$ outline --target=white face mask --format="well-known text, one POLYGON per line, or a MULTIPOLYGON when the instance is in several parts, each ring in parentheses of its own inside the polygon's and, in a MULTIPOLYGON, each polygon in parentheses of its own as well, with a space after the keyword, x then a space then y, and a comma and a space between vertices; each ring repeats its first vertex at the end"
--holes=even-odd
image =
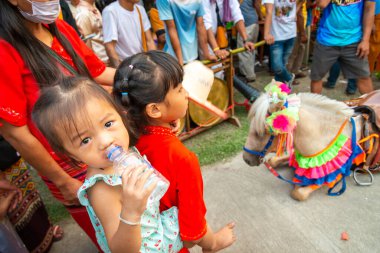
POLYGON ((32 14, 25 12, 20 9, 19 10, 20 12, 26 19, 35 23, 41 23, 48 24, 52 23, 56 20, 58 16, 60 11, 60 7, 59 0, 54 0, 46 2, 36 2, 28 0, 27 0, 32 6, 32 14))

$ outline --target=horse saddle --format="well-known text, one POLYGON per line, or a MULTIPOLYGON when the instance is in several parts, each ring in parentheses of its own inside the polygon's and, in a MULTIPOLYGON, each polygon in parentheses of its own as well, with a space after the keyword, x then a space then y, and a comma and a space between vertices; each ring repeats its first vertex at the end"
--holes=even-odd
POLYGON ((380 90, 375 90, 358 99, 354 109, 356 111, 354 112, 364 113, 368 115, 368 119, 372 124, 376 131, 379 132, 380 130, 380 90))
MULTIPOLYGON (((364 130, 363 137, 366 137, 370 132, 380 134, 380 90, 375 90, 357 99, 348 102, 347 104, 354 107, 354 111, 362 114, 365 120, 363 128, 364 130), (368 125, 369 122, 370 128, 368 125)), ((378 144, 374 148, 373 154, 368 156, 367 164, 371 166, 371 167, 377 164, 380 160, 380 143, 378 139, 375 143, 378 144)))

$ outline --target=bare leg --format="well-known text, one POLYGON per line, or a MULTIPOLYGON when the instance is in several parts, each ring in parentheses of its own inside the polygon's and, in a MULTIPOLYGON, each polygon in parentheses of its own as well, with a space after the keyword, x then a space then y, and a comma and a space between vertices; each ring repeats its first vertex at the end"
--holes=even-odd
POLYGON ((322 82, 323 84, 322 80, 314 81, 312 79, 311 83, 311 87, 310 88, 312 93, 314 93, 321 94, 322 90, 322 82))
POLYGON ((365 94, 370 92, 373 91, 372 79, 369 77, 365 78, 359 78, 357 84, 359 91, 361 94, 365 94))
POLYGON ((311 193, 317 189, 318 189, 317 187, 305 186, 303 187, 299 186, 295 186, 292 192, 291 193, 291 197, 296 200, 301 201, 305 201, 309 197, 311 193))
POLYGON ((204 249, 203 253, 211 253, 216 252, 228 247, 233 244, 236 240, 236 236, 234 235, 234 231, 235 223, 231 222, 221 229, 215 233, 216 246, 214 251, 205 251, 204 249))

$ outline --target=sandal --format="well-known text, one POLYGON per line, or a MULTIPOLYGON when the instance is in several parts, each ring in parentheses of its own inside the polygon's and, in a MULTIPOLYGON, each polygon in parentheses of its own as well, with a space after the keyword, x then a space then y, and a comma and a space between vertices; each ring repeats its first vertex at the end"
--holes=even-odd
POLYGON ((63 238, 64 234, 64 232, 62 228, 58 225, 53 225, 53 241, 55 242, 59 241, 63 238))

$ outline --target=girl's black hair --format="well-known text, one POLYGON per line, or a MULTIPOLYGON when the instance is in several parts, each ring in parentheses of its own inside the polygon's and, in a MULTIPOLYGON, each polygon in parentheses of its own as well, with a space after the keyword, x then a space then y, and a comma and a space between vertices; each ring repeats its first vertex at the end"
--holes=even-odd
POLYGON ((148 104, 153 103, 158 103, 163 102, 170 88, 175 88, 183 81, 183 69, 176 59, 170 55, 161 51, 150 51, 137 54, 126 59, 120 64, 115 74, 113 94, 115 99, 127 110, 127 116, 131 130, 136 138, 140 135, 143 128, 149 124, 149 118, 146 114, 145 109, 148 104))
POLYGON ((70 155, 65 150, 63 146, 64 138, 69 138, 72 134, 73 129, 78 130, 77 123, 79 119, 89 121, 89 116, 85 110, 87 102, 91 99, 97 99, 102 100, 110 105, 120 114, 127 129, 127 122, 123 112, 121 106, 115 102, 111 95, 103 88, 88 78, 84 77, 64 77, 54 86, 43 89, 42 93, 35 105, 32 112, 32 119, 38 128, 45 137, 55 152, 62 157, 66 157, 70 155), (63 130, 67 136, 61 136, 57 134, 63 130))
MULTIPOLYGON (((0 0, 0 37, 13 46, 19 53, 31 71, 39 86, 42 87, 50 86, 63 75, 61 71, 57 66, 56 60, 48 53, 45 45, 32 35, 25 26, 25 20, 19 11, 16 6, 14 6, 7 0, 0 0)), ((60 33, 55 23, 49 24, 49 29, 53 36, 55 36, 72 59, 77 69, 79 74, 91 78, 88 69, 82 60, 74 50, 67 38, 60 33)))

